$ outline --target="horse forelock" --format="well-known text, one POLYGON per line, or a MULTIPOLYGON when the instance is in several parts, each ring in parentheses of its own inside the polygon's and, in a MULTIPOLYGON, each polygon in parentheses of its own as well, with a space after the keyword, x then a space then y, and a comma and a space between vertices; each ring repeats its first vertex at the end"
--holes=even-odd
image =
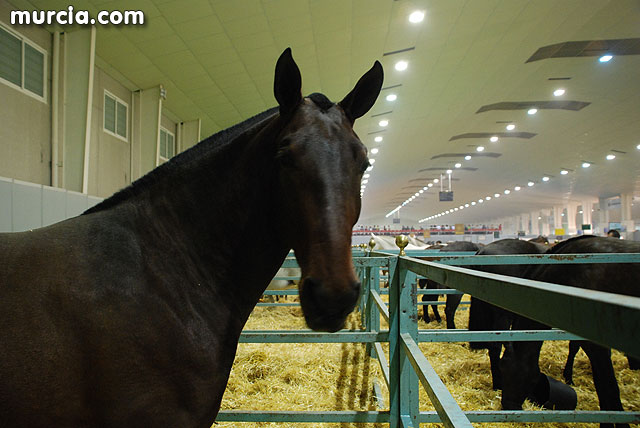
POLYGON ((308 94, 308 98, 312 100, 323 112, 327 111, 332 107, 336 104, 335 103, 329 100, 324 94, 318 93, 313 93, 309 95, 308 94))
POLYGON ((216 133, 201 141, 193 147, 185 151, 180 153, 168 161, 157 167, 128 186, 122 189, 93 207, 86 210, 83 214, 88 214, 110 208, 136 195, 173 171, 181 167, 206 156, 211 156, 225 148, 239 136, 256 128, 266 120, 274 116, 277 112, 279 108, 273 107, 246 120, 216 133))

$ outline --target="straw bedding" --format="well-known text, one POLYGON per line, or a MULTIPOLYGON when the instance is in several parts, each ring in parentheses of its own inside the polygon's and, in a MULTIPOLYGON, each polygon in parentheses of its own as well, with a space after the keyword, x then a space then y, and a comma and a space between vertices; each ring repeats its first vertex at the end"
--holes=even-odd
MULTIPOLYGON (((388 410, 388 392, 377 361, 368 358, 363 344, 240 344, 222 404, 222 409, 259 410, 388 410), (384 405, 379 407, 372 389, 374 380, 383 389, 384 405)), ((500 410, 500 391, 493 391, 488 357, 485 351, 471 351, 466 343, 445 343, 433 344, 421 343, 420 347, 463 410, 500 410)), ((245 329, 306 329, 300 309, 288 307, 257 307, 247 323, 245 329)), ((626 358, 619 352, 613 350, 613 361, 625 410, 640 410, 640 371, 630 371, 626 358)), ((598 410, 598 401, 593 384, 589 362, 584 352, 579 351, 574 366, 574 387, 578 396, 578 410, 598 410)), ((557 379, 562 379, 562 373, 568 350, 568 341, 544 342, 540 362, 542 371, 557 379)), ((214 427, 262 427, 266 426, 299 428, 316 427, 381 427, 387 424, 345 424, 257 423, 220 422, 214 427)), ((588 426, 596 428, 597 424, 510 424, 481 424, 504 428, 533 426, 554 427, 588 426)), ((468 322, 468 311, 458 309, 455 323, 463 328, 468 322)), ((420 410, 434 410, 425 392, 420 390, 420 410)), ((359 328, 359 315, 354 313, 348 319, 347 328, 359 328)), ((419 329, 444 328, 446 324, 426 323, 420 321, 419 329)), ((537 407, 526 401, 524 409, 532 410, 537 407)), ((441 424, 422 424, 422 428, 441 424)))

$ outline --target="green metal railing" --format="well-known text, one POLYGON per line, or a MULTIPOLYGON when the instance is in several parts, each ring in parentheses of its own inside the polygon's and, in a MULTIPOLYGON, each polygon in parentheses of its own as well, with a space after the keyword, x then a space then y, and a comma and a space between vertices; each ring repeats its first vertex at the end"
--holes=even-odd
MULTIPOLYGON (((568 263, 640 263, 640 254, 607 254, 495 256, 473 256, 466 254, 408 251, 410 256, 435 257, 437 262, 378 252, 354 254, 354 264, 363 285, 359 306, 364 330, 345 330, 335 333, 321 333, 308 330, 286 331, 243 331, 240 343, 365 343, 369 354, 379 361, 389 392, 389 411, 221 411, 216 421, 255 422, 306 422, 387 423, 392 428, 418 427, 419 423, 442 423, 448 427, 471 427, 471 422, 495 422, 640 423, 640 412, 594 411, 462 411, 418 347, 419 342, 437 342, 563 340, 588 339, 615 348, 640 358, 640 298, 612 294, 474 271, 460 266, 501 264, 568 263), (562 330, 509 331, 418 330, 416 278, 420 275, 562 330), (380 269, 389 270, 389 305, 382 300, 380 288, 380 269), (420 411, 418 402, 420 383, 437 411, 420 411), (389 359, 383 351, 382 343, 389 343, 389 359), (388 329, 380 330, 381 317, 387 321, 388 329), (599 316, 597 326, 592 318, 596 310, 599 316)), ((282 267, 298 267, 294 259, 287 259, 282 267)), ((297 294, 297 290, 283 290, 268 294, 297 294)), ((440 294, 448 290, 436 290, 440 294)))

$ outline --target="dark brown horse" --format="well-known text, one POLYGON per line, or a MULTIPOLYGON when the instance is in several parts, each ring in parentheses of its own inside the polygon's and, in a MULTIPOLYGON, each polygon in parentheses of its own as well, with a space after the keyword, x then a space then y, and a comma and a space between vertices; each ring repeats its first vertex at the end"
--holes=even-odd
MULTIPOLYGON (((576 264, 532 265, 523 276, 529 279, 631 296, 640 297, 640 288, 637 283, 640 276, 640 264, 636 263, 576 264)), ((513 342, 507 346, 500 363, 503 379, 503 389, 502 402, 503 408, 508 410, 519 409, 526 397, 530 396, 541 371, 538 364, 542 341, 528 341, 526 342, 513 342)), ((611 353, 610 349, 589 341, 578 342, 587 355, 591 363, 593 378, 601 410, 623 411, 620 394, 611 360, 611 353)), ((586 235, 561 242, 548 250, 546 254, 603 253, 640 253, 640 243, 631 241, 586 235)), ((513 321, 513 328, 517 330, 542 329, 549 327, 533 320, 518 316, 513 321)), ((615 424, 615 428, 628 428, 629 424, 615 424)), ((594 313, 593 324, 598 323, 598 313, 594 313)), ((601 427, 613 428, 614 424, 601 424, 601 427)))
POLYGON ((366 149, 352 129, 353 122, 372 108, 383 82, 382 66, 377 62, 338 105, 319 93, 302 98, 300 72, 287 48, 276 64, 274 90, 279 106, 209 138, 78 217, 31 232, 0 235, 0 425, 8 427, 209 427, 215 420, 233 361, 239 336, 252 309, 292 247, 302 270, 301 303, 308 326, 316 330, 335 331, 341 328, 358 299, 360 287, 351 262, 351 229, 360 215, 360 179, 368 164, 366 149))

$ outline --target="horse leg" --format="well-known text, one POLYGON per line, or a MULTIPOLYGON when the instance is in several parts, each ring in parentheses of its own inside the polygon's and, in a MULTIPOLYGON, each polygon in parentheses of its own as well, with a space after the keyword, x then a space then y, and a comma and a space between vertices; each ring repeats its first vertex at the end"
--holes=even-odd
MULTIPOLYGON (((582 346, 590 361, 592 370, 594 383, 599 400, 600 410, 622 411, 623 409, 620 398, 620 394, 613 367, 611 360, 611 350, 591 342, 583 342, 582 346)), ((623 424, 601 423, 600 428, 629 428, 629 424, 623 424)))
POLYGON ((491 343, 488 347, 488 351, 490 362, 493 386, 493 390, 501 390, 503 382, 502 381, 502 374, 500 368, 500 355, 502 348, 502 343, 491 343))
POLYGON ((567 361, 564 368, 563 373, 563 377, 567 385, 574 385, 572 376, 573 374, 573 369, 575 357, 580 348, 580 341, 569 341, 569 351, 567 361))
POLYGON ((445 315, 446 315, 447 329, 456 329, 455 322, 455 314, 458 307, 460 303, 462 296, 461 294, 449 294, 446 296, 445 315))
POLYGON ((633 357, 627 355, 628 362, 629 364, 629 368, 633 370, 640 370, 640 359, 633 357))

